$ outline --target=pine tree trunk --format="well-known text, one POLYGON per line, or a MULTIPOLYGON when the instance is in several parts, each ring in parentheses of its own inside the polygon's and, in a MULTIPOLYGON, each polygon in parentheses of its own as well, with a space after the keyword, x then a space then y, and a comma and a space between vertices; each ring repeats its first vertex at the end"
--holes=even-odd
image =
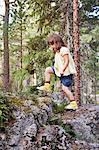
POLYGON ((73 24, 72 16, 73 18, 72 14, 73 10, 71 9, 72 7, 72 0, 67 0, 67 11, 66 15, 67 29, 66 29, 67 31, 66 35, 67 33, 67 43, 69 50, 72 50, 73 48, 73 39, 72 35, 73 27, 72 22, 73 24))
POLYGON ((22 64, 23 51, 23 38, 22 25, 22 17, 21 19, 21 25, 20 23, 21 29, 21 37, 20 35, 21 39, 20 48, 21 46, 20 50, 20 54, 21 64, 21 70, 23 65, 22 64))
POLYGON ((65 0, 63 4, 63 6, 59 6, 64 8, 61 8, 62 13, 61 11, 61 21, 60 34, 65 43, 71 51, 71 49, 73 49, 72 34, 72 8, 71 10, 72 6, 72 0, 65 0))
POLYGON ((4 88, 5 92, 9 90, 9 47, 8 32, 9 18, 9 0, 5 0, 5 11, 4 22, 3 31, 4 45, 4 88))
POLYGON ((74 82, 74 87, 75 89, 74 88, 75 93, 75 97, 76 101, 80 104, 80 60, 79 45, 79 26, 78 11, 78 0, 73 0, 73 37, 74 51, 74 60, 76 65, 77 75, 75 75, 74 82))
MULTIPOLYGON (((20 38, 20 63, 21 67, 20 65, 21 69, 22 69, 23 65, 22 63, 23 51, 23 36, 22 23, 22 19, 21 17, 20 28, 20 33, 21 31, 20 38)), ((20 91, 22 91, 23 87, 23 79, 21 79, 20 87, 20 91)), ((21 71, 22 71, 23 70, 21 70, 21 71)))

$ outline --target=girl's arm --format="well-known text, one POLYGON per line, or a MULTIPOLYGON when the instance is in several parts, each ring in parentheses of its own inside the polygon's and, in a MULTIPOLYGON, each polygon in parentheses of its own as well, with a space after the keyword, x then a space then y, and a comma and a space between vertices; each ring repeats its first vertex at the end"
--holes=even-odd
POLYGON ((69 56, 70 55, 66 54, 63 56, 64 60, 64 64, 63 68, 60 69, 60 74, 63 75, 65 70, 66 70, 67 67, 69 63, 69 56))

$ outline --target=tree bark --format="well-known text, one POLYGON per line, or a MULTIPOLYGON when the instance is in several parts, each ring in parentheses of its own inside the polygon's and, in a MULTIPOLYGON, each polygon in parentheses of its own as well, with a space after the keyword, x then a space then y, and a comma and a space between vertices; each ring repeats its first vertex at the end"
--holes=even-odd
POLYGON ((67 29, 67 34, 66 32, 67 36, 67 43, 69 50, 72 50, 73 48, 73 39, 72 35, 73 27, 73 23, 72 16, 73 18, 72 14, 73 10, 71 9, 72 7, 72 0, 67 0, 67 11, 66 15, 67 29))
POLYGON ((21 17, 20 29, 21 33, 20 37, 21 37, 20 41, 21 39, 20 48, 21 46, 20 51, 20 56, 21 62, 20 60, 21 66, 21 70, 23 65, 22 63, 23 51, 23 37, 22 24, 22 19, 21 17))
POLYGON ((4 22, 3 31, 4 45, 4 70, 3 68, 4 74, 4 90, 5 92, 9 91, 9 71, 10 73, 9 64, 9 44, 8 33, 9 19, 9 0, 5 0, 5 11, 4 22))
MULTIPOLYGON (((20 59, 21 69, 22 69, 23 65, 22 62, 23 64, 22 60, 23 54, 23 31, 22 27, 23 21, 22 23, 22 18, 21 16, 20 27, 20 59)), ((21 79, 20 87, 20 91, 22 91, 23 87, 23 79, 21 79)), ((22 12, 22 7, 21 10, 22 12)), ((21 70, 21 71, 22 71, 22 70, 21 70)))
POLYGON ((74 59, 76 67, 77 73, 74 78, 74 85, 75 97, 76 101, 80 104, 80 56, 79 45, 80 47, 79 42, 79 24, 78 9, 78 0, 73 0, 73 38, 74 52, 74 59))

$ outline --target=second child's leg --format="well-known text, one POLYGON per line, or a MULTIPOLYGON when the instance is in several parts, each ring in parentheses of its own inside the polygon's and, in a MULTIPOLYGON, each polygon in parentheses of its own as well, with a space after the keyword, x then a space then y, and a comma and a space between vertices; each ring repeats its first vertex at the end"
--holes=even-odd
POLYGON ((45 84, 43 86, 39 87, 37 87, 37 89, 45 91, 50 91, 51 89, 50 82, 51 78, 51 74, 54 74, 54 69, 53 71, 52 67, 47 67, 45 71, 45 84))
POLYGON ((78 109, 78 107, 77 102, 76 102, 72 93, 69 89, 69 88, 63 85, 62 84, 62 89, 68 98, 70 102, 70 104, 65 107, 67 110, 74 110, 78 109))

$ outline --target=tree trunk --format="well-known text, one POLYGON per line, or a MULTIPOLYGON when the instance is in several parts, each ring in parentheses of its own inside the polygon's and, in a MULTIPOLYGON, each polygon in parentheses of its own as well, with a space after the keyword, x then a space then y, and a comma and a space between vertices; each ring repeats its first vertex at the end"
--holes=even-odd
POLYGON ((21 70, 23 65, 22 64, 23 51, 23 38, 22 25, 22 17, 21 20, 21 25, 20 23, 21 29, 20 27, 21 31, 21 40, 20 47, 21 45, 20 52, 21 64, 21 70))
POLYGON ((9 89, 9 47, 8 32, 9 18, 9 0, 5 0, 5 11, 4 22, 3 31, 4 45, 4 90, 6 93, 9 89))
POLYGON ((73 27, 72 22, 73 24, 72 16, 73 18, 72 14, 73 10, 71 9, 72 7, 72 0, 67 0, 67 11, 66 15, 67 29, 66 29, 67 31, 66 35, 67 33, 67 43, 69 50, 72 50, 73 48, 73 39, 72 35, 73 27))
MULTIPOLYGON (((21 31, 20 38, 20 59, 21 69, 22 69, 23 65, 22 63, 23 51, 23 36, 22 23, 22 19, 21 17, 20 28, 20 33, 21 31)), ((23 79, 21 79, 20 87, 20 91, 22 91, 23 87, 23 79)), ((22 70, 21 70, 21 71, 22 71, 22 70)))
POLYGON ((61 12, 62 10, 61 15, 61 21, 60 34, 65 43, 71 51, 72 48, 73 50, 73 44, 72 31, 73 27, 72 26, 72 14, 73 10, 71 9, 72 7, 72 0, 65 0, 62 6, 64 8, 61 8, 61 12))
POLYGON ((79 26, 78 11, 78 0, 73 0, 73 37, 74 51, 74 59, 76 67, 77 73, 74 78, 74 85, 75 97, 76 101, 80 104, 80 60, 79 45, 79 26))

